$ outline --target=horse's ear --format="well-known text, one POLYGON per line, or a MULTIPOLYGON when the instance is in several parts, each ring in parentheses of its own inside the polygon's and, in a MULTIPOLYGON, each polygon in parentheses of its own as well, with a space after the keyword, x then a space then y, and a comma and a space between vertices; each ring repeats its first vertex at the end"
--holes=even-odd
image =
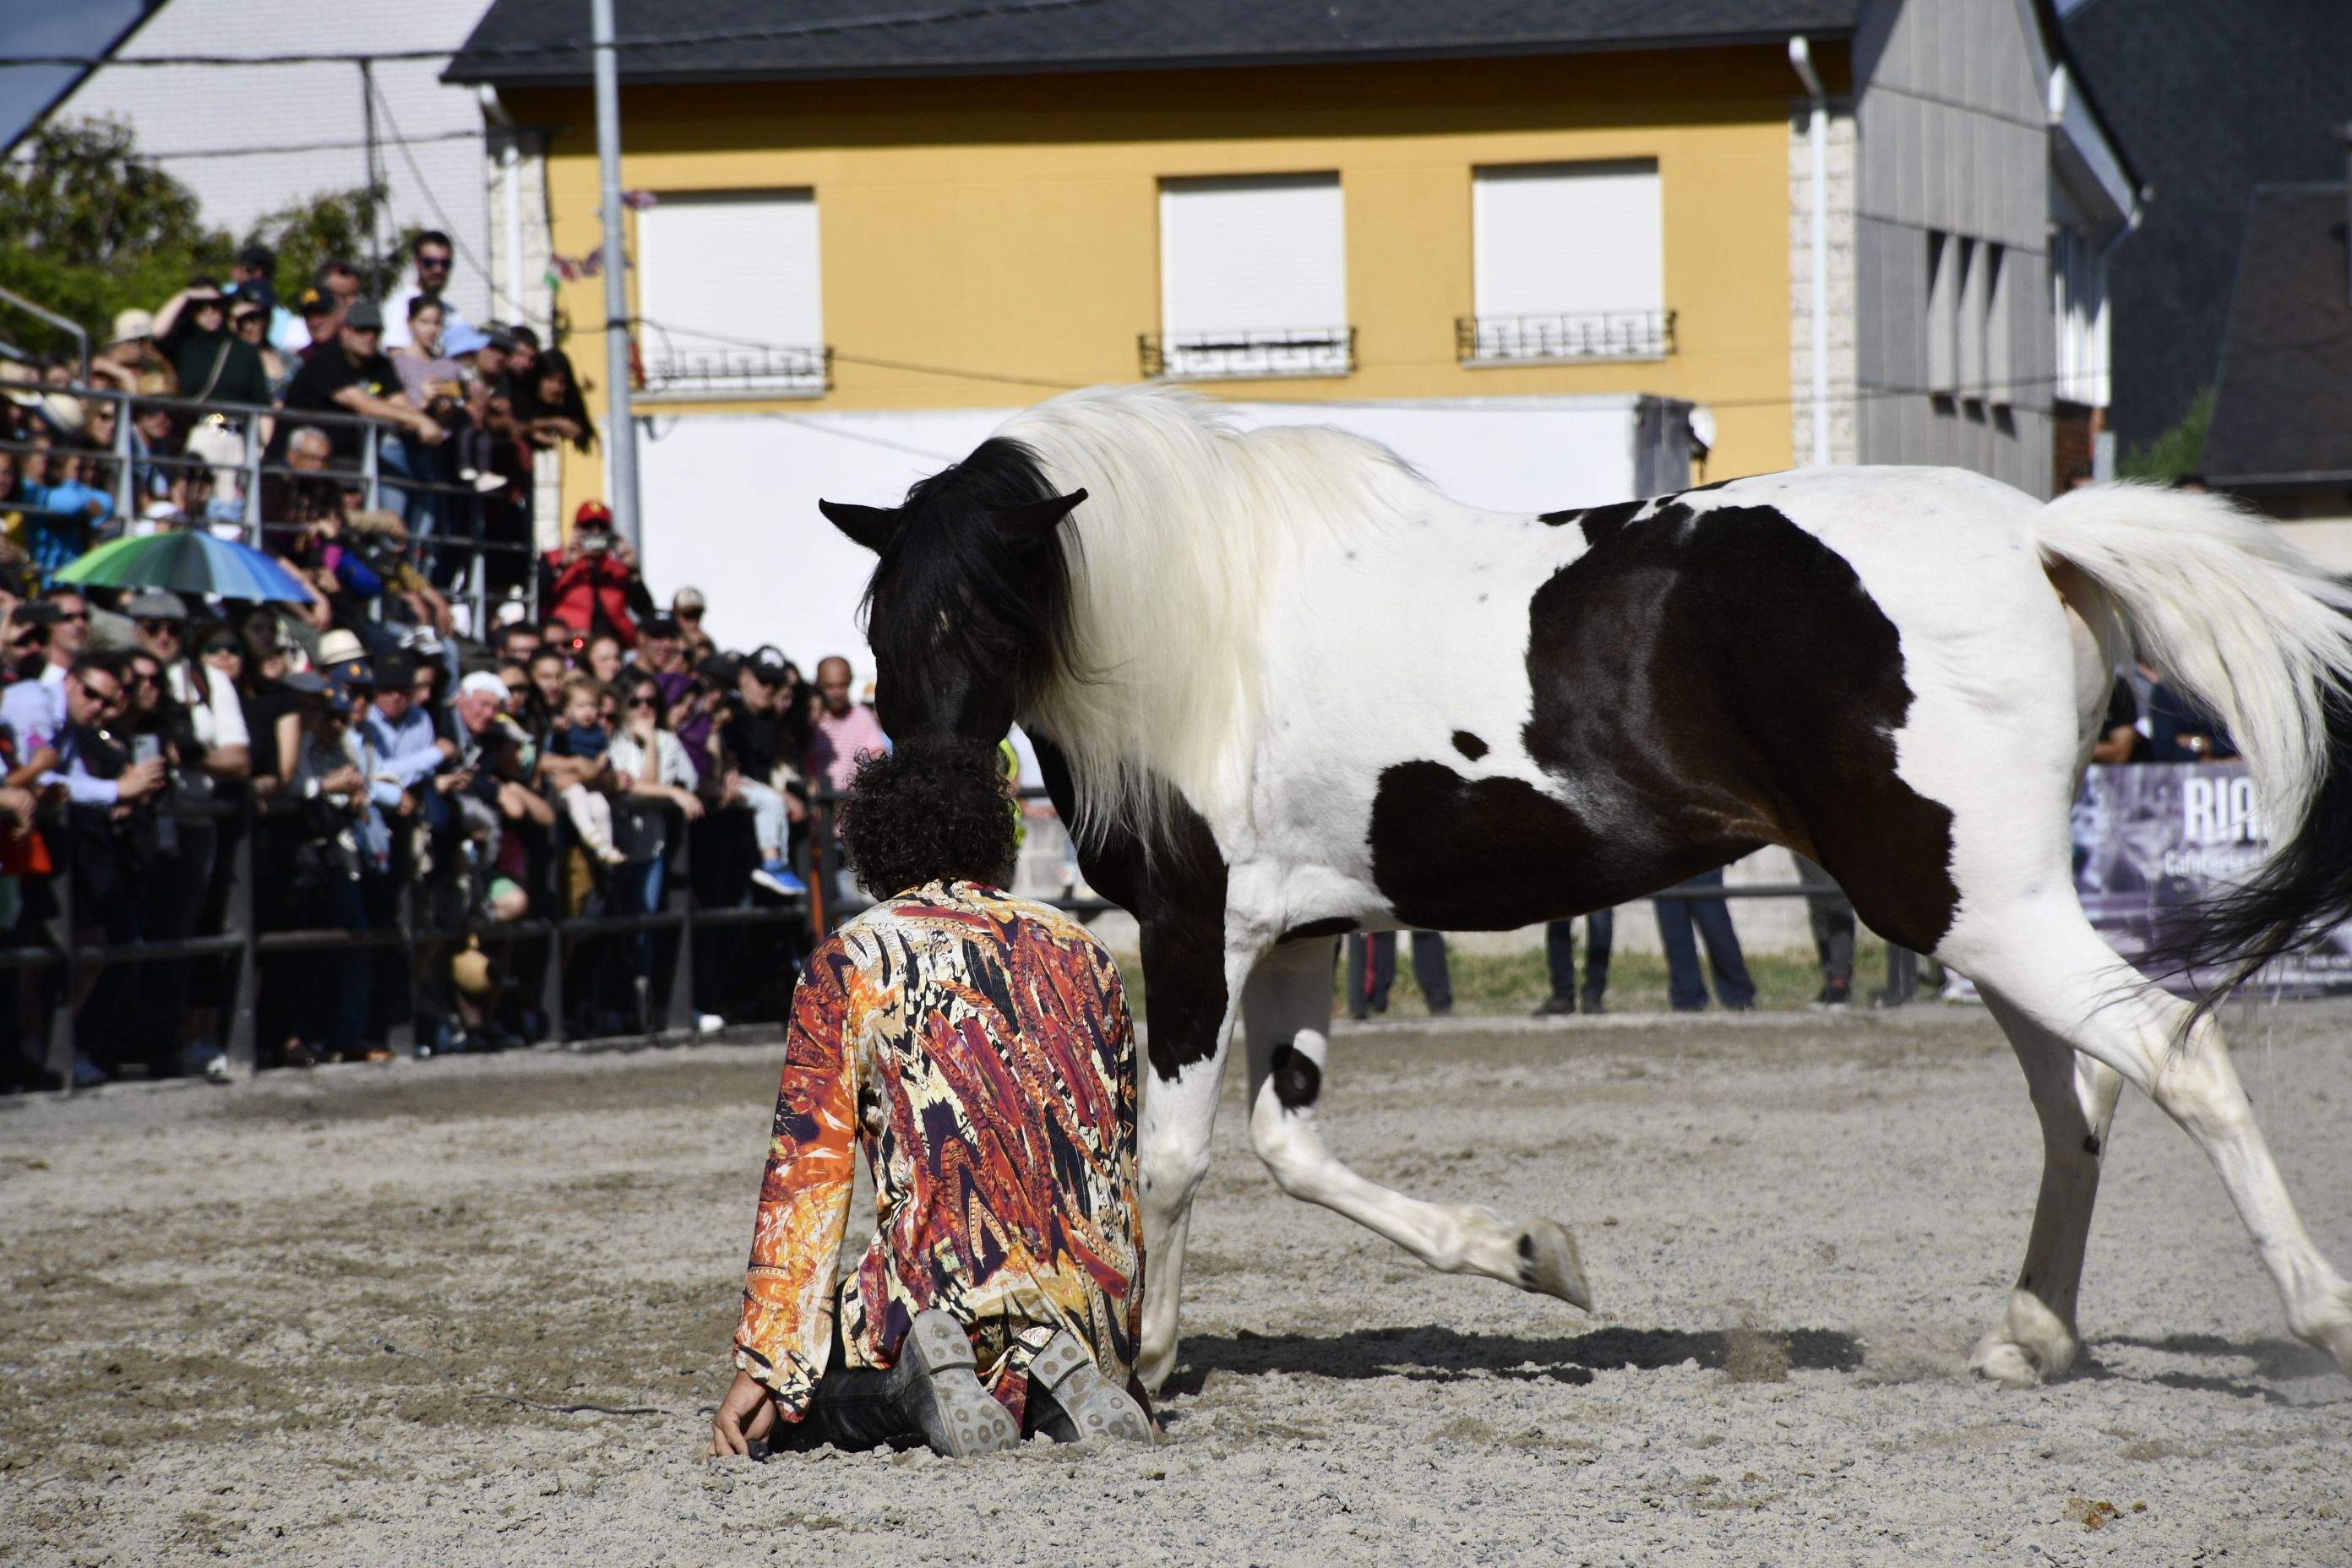
POLYGON ((878 553, 898 524, 898 510, 819 500, 819 508, 825 518, 855 542, 878 553))
POLYGON ((1025 551, 1044 543, 1068 513, 1087 499, 1087 491, 1082 488, 1066 494, 998 512, 995 519, 1001 537, 1019 550, 1025 551))

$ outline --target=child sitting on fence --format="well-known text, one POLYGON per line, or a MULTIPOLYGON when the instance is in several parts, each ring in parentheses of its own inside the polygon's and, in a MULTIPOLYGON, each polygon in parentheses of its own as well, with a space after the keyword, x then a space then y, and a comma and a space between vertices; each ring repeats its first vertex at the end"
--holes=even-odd
MULTIPOLYGON (((574 679, 564 683, 562 720, 550 734, 548 748, 550 754, 591 763, 605 755, 611 740, 603 713, 604 687, 593 679, 574 679)), ((584 847, 599 862, 607 866, 621 864, 626 857, 615 847, 612 805, 606 795, 575 781, 560 789, 557 795, 584 847)))

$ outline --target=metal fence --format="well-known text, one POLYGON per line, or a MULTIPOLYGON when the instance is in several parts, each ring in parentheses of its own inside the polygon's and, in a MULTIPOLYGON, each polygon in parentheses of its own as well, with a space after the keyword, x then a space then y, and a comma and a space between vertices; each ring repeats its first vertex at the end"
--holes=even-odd
MULTIPOLYGON (((382 930, 316 927, 263 930, 257 915, 257 851, 261 832, 298 813, 302 803, 280 797, 258 802, 179 804, 157 811, 180 824, 208 823, 220 829, 218 853, 227 857, 224 913, 219 932, 106 944, 83 942, 95 912, 79 908, 73 861, 76 835, 60 808, 45 808, 40 823, 52 862, 50 910, 35 942, 0 950, 0 972, 54 975, 46 1040, 27 1040, 60 1081, 69 1081, 89 999, 84 983, 104 969, 209 961, 230 964, 221 1042, 234 1071, 251 1071, 258 1063, 262 959, 278 954, 397 951, 404 986, 389 1009, 384 1044, 398 1056, 415 1054, 417 1005, 432 966, 475 943, 513 971, 519 952, 541 954, 536 1004, 554 1041, 566 1040, 568 988, 581 948, 597 939, 644 933, 666 939, 667 948, 648 946, 649 965, 635 976, 642 1012, 636 1034, 690 1034, 696 1026, 697 935, 720 930, 801 926, 810 916, 798 900, 735 902, 704 902, 696 885, 693 831, 671 832, 663 908, 639 913, 561 916, 572 835, 560 811, 550 833, 545 876, 530 895, 535 913, 520 920, 435 922, 423 907, 430 883, 406 877, 395 885, 392 922, 382 930)), ((670 812, 672 807, 640 803, 643 809, 670 812)))
MULTIPOLYGON (((0 451, 59 459, 91 458, 104 465, 113 519, 127 530, 138 520, 140 476, 148 469, 187 475, 199 469, 235 474, 240 503, 237 523, 242 542, 257 549, 269 549, 268 531, 294 527, 290 519, 263 516, 267 482, 335 484, 359 489, 364 508, 385 510, 387 499, 401 500, 404 523, 407 496, 430 497, 436 527, 411 537, 410 546, 436 583, 463 577, 460 596, 471 605, 471 633, 487 635, 491 557, 520 554, 519 584, 534 619, 538 614, 534 546, 528 535, 529 502, 523 503, 526 538, 519 542, 491 540, 484 534, 488 499, 475 484, 386 471, 383 443, 408 437, 390 421, 339 411, 303 410, 142 394, 77 384, 22 389, 111 406, 115 412, 111 442, 104 448, 0 440, 0 451), (140 412, 160 408, 229 433, 237 444, 234 465, 186 450, 172 453, 143 450, 135 426, 140 412), (357 430, 358 468, 308 469, 265 460, 280 423, 291 429, 357 430), (454 573, 441 566, 446 559, 460 563, 454 573)), ((189 526, 209 526, 207 519, 197 518, 189 526)))

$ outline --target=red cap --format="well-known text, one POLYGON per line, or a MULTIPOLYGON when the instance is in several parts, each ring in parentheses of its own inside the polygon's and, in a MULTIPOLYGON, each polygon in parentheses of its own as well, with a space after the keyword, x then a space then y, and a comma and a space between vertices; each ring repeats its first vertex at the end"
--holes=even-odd
POLYGON ((574 527, 583 526, 593 521, 609 526, 613 520, 611 510, 602 500, 591 500, 583 502, 576 510, 574 518, 574 527))

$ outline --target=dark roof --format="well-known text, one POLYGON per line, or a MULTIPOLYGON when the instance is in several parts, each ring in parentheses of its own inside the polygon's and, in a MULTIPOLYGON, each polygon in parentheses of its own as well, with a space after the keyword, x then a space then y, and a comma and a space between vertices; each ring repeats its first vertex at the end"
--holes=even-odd
POLYGON ((2216 399, 2201 467, 2212 483, 2237 488, 2320 483, 2352 485, 2352 268, 2347 268, 2347 195, 2344 184, 2261 188, 2252 199, 2221 353, 2216 399))
POLYGON ((2251 192, 2261 183, 2332 181, 2342 176, 2345 153, 2332 128, 2352 117, 2352 6, 2342 0, 2263 0, 2259 4, 2215 4, 2215 0, 2085 0, 2060 22, 2068 49, 2105 121, 2151 190, 2141 227, 2116 248, 2109 263, 2114 398, 2110 417, 2125 447, 2142 446, 2178 422, 2215 374, 2251 192))
MULTIPOLYGON (((902 77, 1487 57, 1776 41, 1799 33, 1829 38, 1850 36, 1862 0, 617 0, 621 77, 630 82, 902 77)), ((586 82, 588 7, 579 0, 495 0, 444 76, 446 80, 522 86, 586 82)))

